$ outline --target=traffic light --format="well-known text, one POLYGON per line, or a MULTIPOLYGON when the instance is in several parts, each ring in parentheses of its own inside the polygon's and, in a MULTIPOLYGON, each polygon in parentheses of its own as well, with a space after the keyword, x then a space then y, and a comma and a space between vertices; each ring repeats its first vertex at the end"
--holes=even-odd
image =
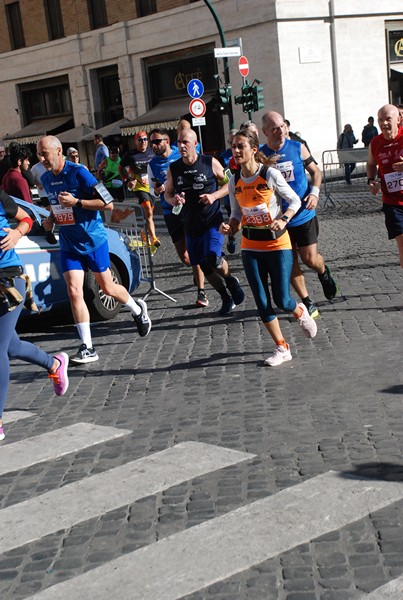
POLYGON ((264 94, 263 96, 264 89, 263 87, 259 85, 255 85, 252 89, 253 107, 253 112, 256 112, 264 108, 264 94))
POLYGON ((214 106, 215 110, 224 114, 228 114, 231 101, 231 85, 226 85, 228 86, 222 87, 217 89, 216 95, 214 99, 214 106))
POLYGON ((241 96, 235 96, 235 104, 242 104, 242 110, 246 113, 253 112, 253 104, 254 106, 253 97, 253 92, 254 88, 248 83, 245 83, 241 88, 241 96))
POLYGON ((247 86, 243 86, 242 87, 242 92, 245 99, 243 103, 243 112, 247 113, 252 112, 253 112, 253 87, 249 85, 247 86), (245 90, 243 90, 244 87, 245 87, 245 90))

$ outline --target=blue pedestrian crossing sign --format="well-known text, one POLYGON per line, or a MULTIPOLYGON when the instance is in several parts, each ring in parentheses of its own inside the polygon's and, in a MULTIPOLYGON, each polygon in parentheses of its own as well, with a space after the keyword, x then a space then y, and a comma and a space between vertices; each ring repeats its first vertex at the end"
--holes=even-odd
POLYGON ((187 87, 187 91, 189 96, 193 98, 201 98, 204 92, 204 87, 201 81, 197 79, 193 79, 188 83, 187 87))

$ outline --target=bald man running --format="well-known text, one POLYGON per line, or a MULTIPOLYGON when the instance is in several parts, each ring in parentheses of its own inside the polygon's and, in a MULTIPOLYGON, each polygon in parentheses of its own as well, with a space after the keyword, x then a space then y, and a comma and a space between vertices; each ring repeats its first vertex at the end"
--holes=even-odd
POLYGON ((210 156, 197 153, 197 135, 191 128, 185 128, 180 133, 178 139, 178 146, 181 158, 169 165, 165 187, 165 200, 173 206, 182 206, 181 213, 183 220, 187 247, 190 260, 192 266, 199 264, 207 280, 220 295, 222 300, 222 306, 219 311, 219 315, 225 315, 231 312, 235 306, 242 303, 244 299, 244 293, 237 278, 230 274, 229 265, 222 255, 222 248, 224 237, 220 232, 219 228, 223 220, 219 199, 225 196, 228 192, 228 179, 225 175, 223 167, 218 160, 210 156))
POLYGON ((397 107, 388 103, 378 111, 378 122, 381 133, 371 140, 369 148, 367 164, 367 174, 370 193, 375 196, 382 190, 383 211, 385 216, 385 223, 389 239, 396 239, 399 254, 400 266, 403 267, 403 128, 401 124, 402 118, 397 107), (379 174, 379 181, 376 175, 379 174))
POLYGON ((45 136, 37 143, 37 155, 43 157, 43 164, 47 170, 40 178, 50 203, 51 214, 45 226, 49 228, 52 222, 59 224, 60 260, 75 323, 82 343, 77 353, 70 361, 78 363, 87 363, 97 361, 98 355, 93 347, 90 326, 90 316, 83 294, 84 272, 90 269, 103 292, 129 308, 133 316, 139 335, 144 338, 151 330, 151 321, 148 316, 146 303, 141 300, 135 301, 123 286, 114 282, 111 273, 107 236, 99 210, 113 210, 113 199, 108 192, 83 165, 64 160, 61 141, 53 136, 45 136))

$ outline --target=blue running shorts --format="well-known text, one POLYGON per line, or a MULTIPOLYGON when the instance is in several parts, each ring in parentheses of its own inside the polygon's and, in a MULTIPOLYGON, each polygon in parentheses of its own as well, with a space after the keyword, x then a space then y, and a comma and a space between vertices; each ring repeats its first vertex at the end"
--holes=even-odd
POLYGON ((86 271, 91 270, 92 272, 99 273, 105 272, 110 266, 110 262, 108 242, 106 241, 95 250, 87 254, 81 254, 61 250, 60 254, 61 267, 64 274, 66 271, 79 270, 86 271))
POLYGON ((204 232, 203 234, 196 236, 190 236, 186 235, 186 243, 191 265, 196 265, 202 263, 207 256, 214 253, 218 257, 222 257, 222 248, 224 240, 224 236, 219 231, 219 227, 212 227, 204 232))

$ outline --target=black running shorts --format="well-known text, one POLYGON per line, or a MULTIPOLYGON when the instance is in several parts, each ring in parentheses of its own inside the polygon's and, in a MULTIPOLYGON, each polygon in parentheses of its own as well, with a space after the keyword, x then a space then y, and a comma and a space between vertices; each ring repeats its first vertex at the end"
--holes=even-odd
POLYGON ((318 218, 315 216, 307 222, 295 227, 287 227, 291 240, 292 244, 298 247, 302 247, 312 245, 317 243, 318 240, 319 228, 318 218))
POLYGON ((399 235, 403 234, 403 206, 391 205, 383 203, 383 210, 385 217, 385 223, 388 233, 388 239, 394 239, 399 235))

